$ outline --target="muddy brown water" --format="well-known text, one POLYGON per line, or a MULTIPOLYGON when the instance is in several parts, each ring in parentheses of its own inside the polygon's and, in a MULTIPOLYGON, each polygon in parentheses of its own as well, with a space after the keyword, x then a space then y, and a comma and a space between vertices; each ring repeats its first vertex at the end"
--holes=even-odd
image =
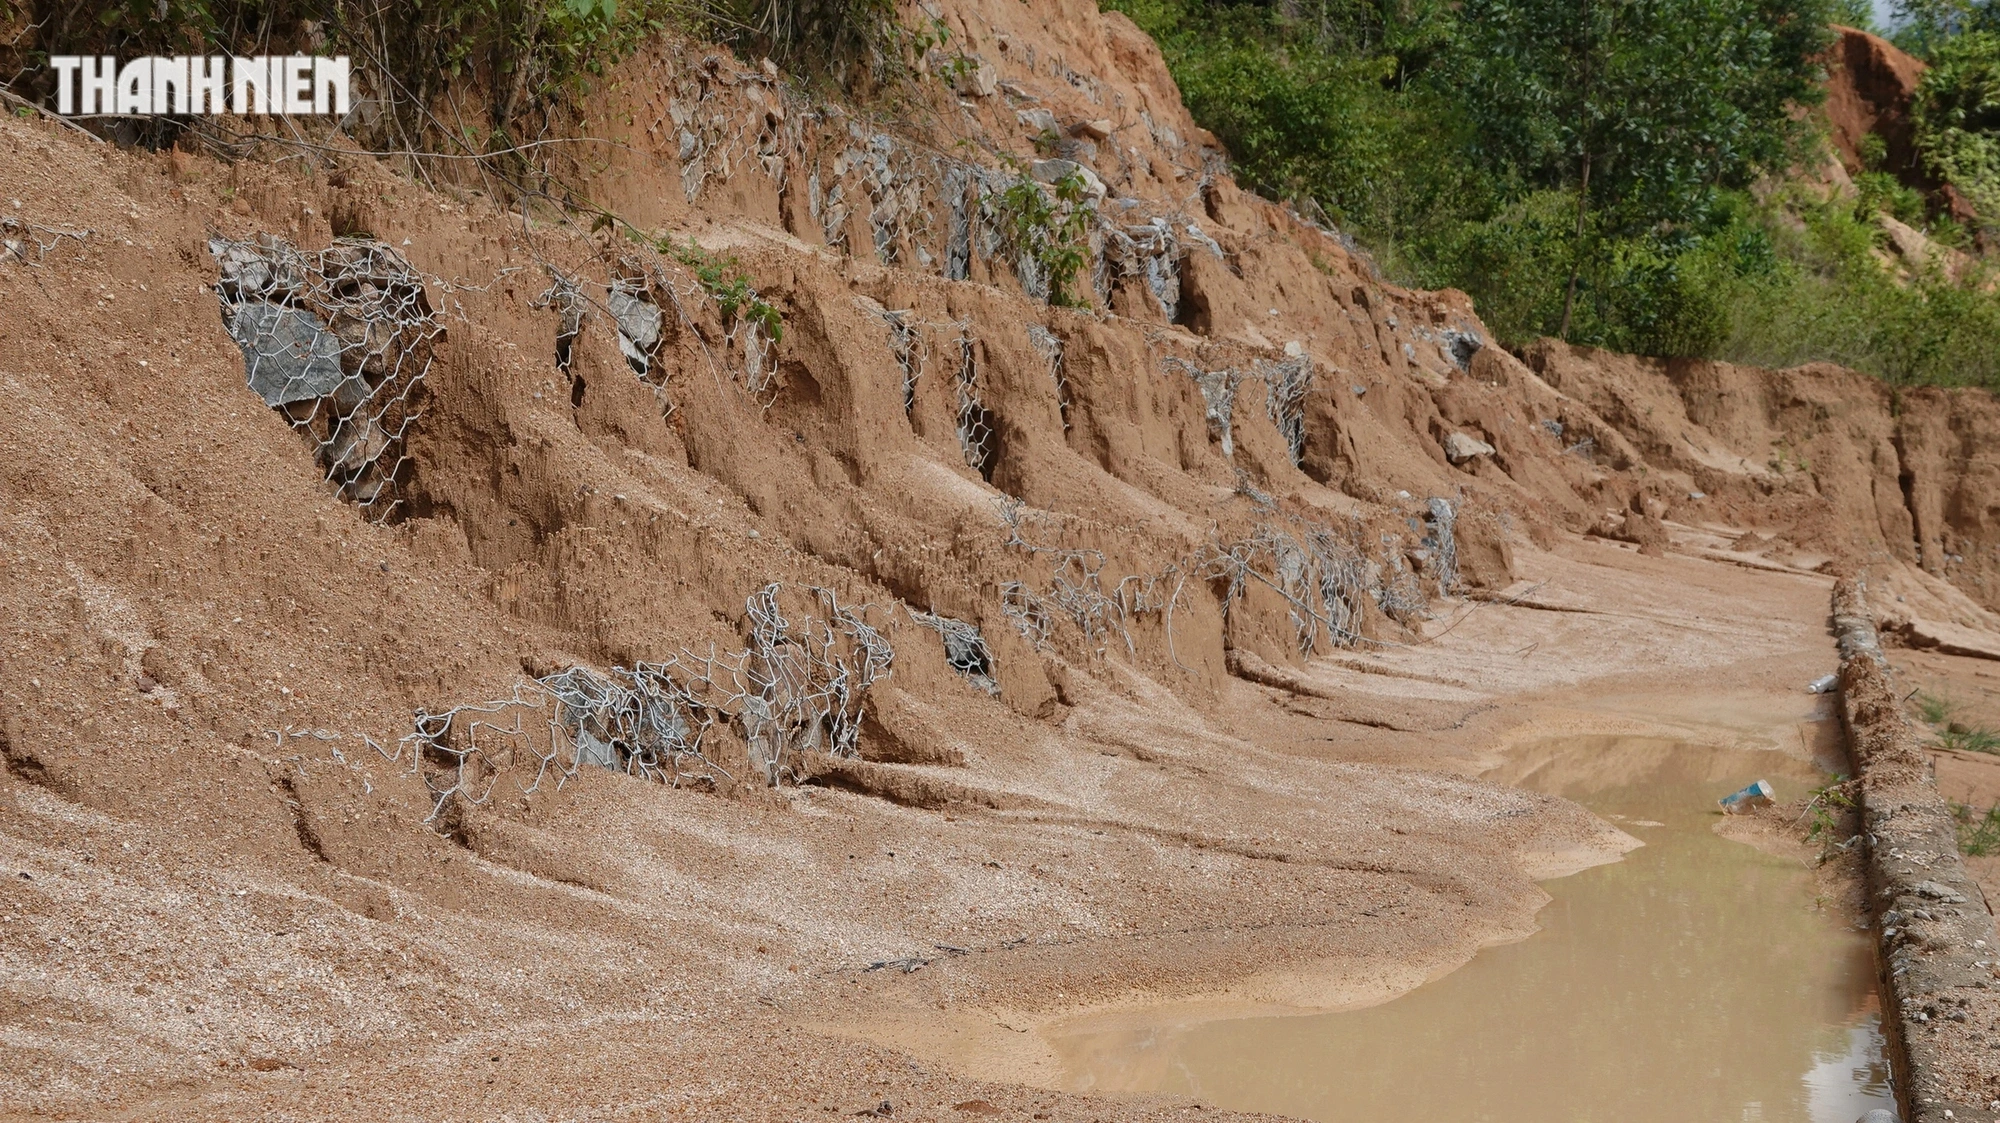
POLYGON ((1870 944, 1815 892, 1814 877, 1798 863, 1716 835, 1716 798, 1762 776, 1789 799, 1820 781, 1812 766, 1774 753, 1719 750, 1639 738, 1572 738, 1516 753, 1491 778, 1576 799, 1646 843, 1619 861, 1544 883, 1553 899, 1537 917, 1541 930, 1525 940, 1486 949, 1456 972, 1379 1006, 1326 1014, 1119 1027, 1050 1032, 1070 1087, 1108 1092, 1166 1092, 1236 1109, 1276 1112, 1330 1123, 1446 1120, 1484 1123, 1758 1121, 1765 1123, 1851 1123, 1870 1107, 1893 1107, 1877 1020, 1870 944))

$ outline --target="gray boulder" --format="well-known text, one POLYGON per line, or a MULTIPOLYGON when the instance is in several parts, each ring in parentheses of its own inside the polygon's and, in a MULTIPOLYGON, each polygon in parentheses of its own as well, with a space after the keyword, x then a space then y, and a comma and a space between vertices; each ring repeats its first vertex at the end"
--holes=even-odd
POLYGON ((244 353, 248 385, 272 407, 324 397, 341 384, 346 375, 339 361, 344 345, 316 315, 300 310, 262 302, 248 302, 236 305, 228 318, 228 330, 244 353))

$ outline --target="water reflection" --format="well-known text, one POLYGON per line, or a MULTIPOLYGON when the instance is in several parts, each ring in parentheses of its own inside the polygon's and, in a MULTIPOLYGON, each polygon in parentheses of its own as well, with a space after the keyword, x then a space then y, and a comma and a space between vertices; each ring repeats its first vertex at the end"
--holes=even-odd
POLYGON ((1714 835, 1716 796, 1761 775, 1785 798, 1813 782, 1813 771, 1770 754, 1727 753, 1638 738, 1556 741, 1515 756, 1494 778, 1567 796, 1609 816, 1648 844, 1619 862, 1546 883, 1554 899, 1537 917, 1544 930, 1525 941, 1484 951, 1459 971, 1382 1006, 1336 1014, 1211 1022, 1190 1028, 1146 1026, 1079 1031, 1056 1039, 1073 1088, 1184 1093, 1233 1108, 1279 1112, 1332 1123, 1426 1119, 1499 1123, 1684 1123, 1691 1120, 1761 1120, 1773 1123, 1850 1123, 1869 1107, 1892 1107, 1875 1019, 1870 944, 1815 897, 1813 878, 1797 864, 1714 835))

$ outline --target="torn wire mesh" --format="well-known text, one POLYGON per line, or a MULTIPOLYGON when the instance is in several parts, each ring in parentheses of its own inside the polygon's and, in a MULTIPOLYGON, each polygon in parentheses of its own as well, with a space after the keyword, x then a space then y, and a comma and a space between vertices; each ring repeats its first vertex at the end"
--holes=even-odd
POLYGON ((746 739, 749 771, 769 785, 801 779, 804 752, 856 757, 868 690, 891 673, 895 652, 885 637, 865 620, 870 606, 845 606, 830 588, 806 587, 813 610, 787 616, 781 605, 782 585, 773 582, 746 598, 749 645, 737 651, 698 654, 684 649, 666 660, 601 671, 575 666, 516 687, 508 698, 416 714, 414 731, 398 746, 423 776, 434 803, 427 821, 447 833, 466 807, 485 804, 502 773, 513 773, 523 794, 533 793, 552 777, 559 786, 588 765, 678 787, 734 778, 709 749, 717 728, 731 725, 746 739))
POLYGON ((1072 429, 1070 391, 1066 376, 1064 346, 1063 339, 1041 324, 1029 324, 1028 334, 1031 345, 1044 362, 1049 371, 1055 390, 1059 414, 1065 433, 1072 429))
POLYGON ((1233 409, 1238 387, 1245 375, 1231 367, 1208 371, 1192 361, 1169 355, 1161 361, 1166 369, 1183 373, 1195 382, 1203 399, 1206 417, 1212 434, 1219 442, 1225 458, 1233 458, 1233 409))
POLYGON ((956 432, 966 463, 990 482, 994 464, 994 441, 993 416, 978 397, 978 373, 975 344, 969 332, 969 325, 960 323, 957 342, 959 363, 954 379, 956 432))
POLYGON ((1427 534, 1421 544, 1430 551, 1439 594, 1447 597, 1457 590, 1460 578, 1455 530, 1456 513, 1452 503, 1445 498, 1433 497, 1428 500, 1429 517, 1426 521, 1427 534))
POLYGON ((990 695, 998 696, 1000 688, 995 678, 993 657, 978 627, 966 621, 925 613, 912 609, 909 613, 913 621, 938 633, 942 641, 948 664, 971 683, 990 695))
POLYGON ((15 215, 0 216, 0 261, 13 260, 29 266, 39 267, 46 258, 67 242, 80 247, 93 232, 89 230, 71 230, 44 226, 30 222, 15 215))
POLYGON ((1268 414, 1285 440, 1294 466, 1302 464, 1305 442, 1304 405, 1312 380, 1311 359, 1301 353, 1278 361, 1260 360, 1253 364, 1253 373, 1266 382, 1266 406, 1268 414))

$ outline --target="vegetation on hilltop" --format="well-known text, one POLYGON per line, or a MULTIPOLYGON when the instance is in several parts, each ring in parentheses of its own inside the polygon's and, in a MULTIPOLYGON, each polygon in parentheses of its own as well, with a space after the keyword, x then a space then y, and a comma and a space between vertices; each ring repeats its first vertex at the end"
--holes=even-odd
MULTIPOLYGON (((1468 291, 1488 324, 1508 343, 1546 334, 1648 355, 1721 357, 1768 364, 1833 359, 1897 382, 2000 385, 2000 303, 1976 254, 1896 260, 1882 214, 1923 229, 1942 251, 1976 249, 1976 236, 1882 171, 1863 173, 1852 192, 1833 192, 1796 174, 1817 165, 1818 137, 1800 108, 1818 101, 1829 22, 1866 23, 1866 7, 1826 0, 1305 0, 1106 0, 1158 39, 1196 119, 1223 139, 1244 182, 1355 234, 1395 281, 1468 291)), ((1952 183, 1977 182, 2000 164, 2000 83, 1979 38, 1953 35, 1927 85, 1929 158, 1953 161, 1952 183)))

